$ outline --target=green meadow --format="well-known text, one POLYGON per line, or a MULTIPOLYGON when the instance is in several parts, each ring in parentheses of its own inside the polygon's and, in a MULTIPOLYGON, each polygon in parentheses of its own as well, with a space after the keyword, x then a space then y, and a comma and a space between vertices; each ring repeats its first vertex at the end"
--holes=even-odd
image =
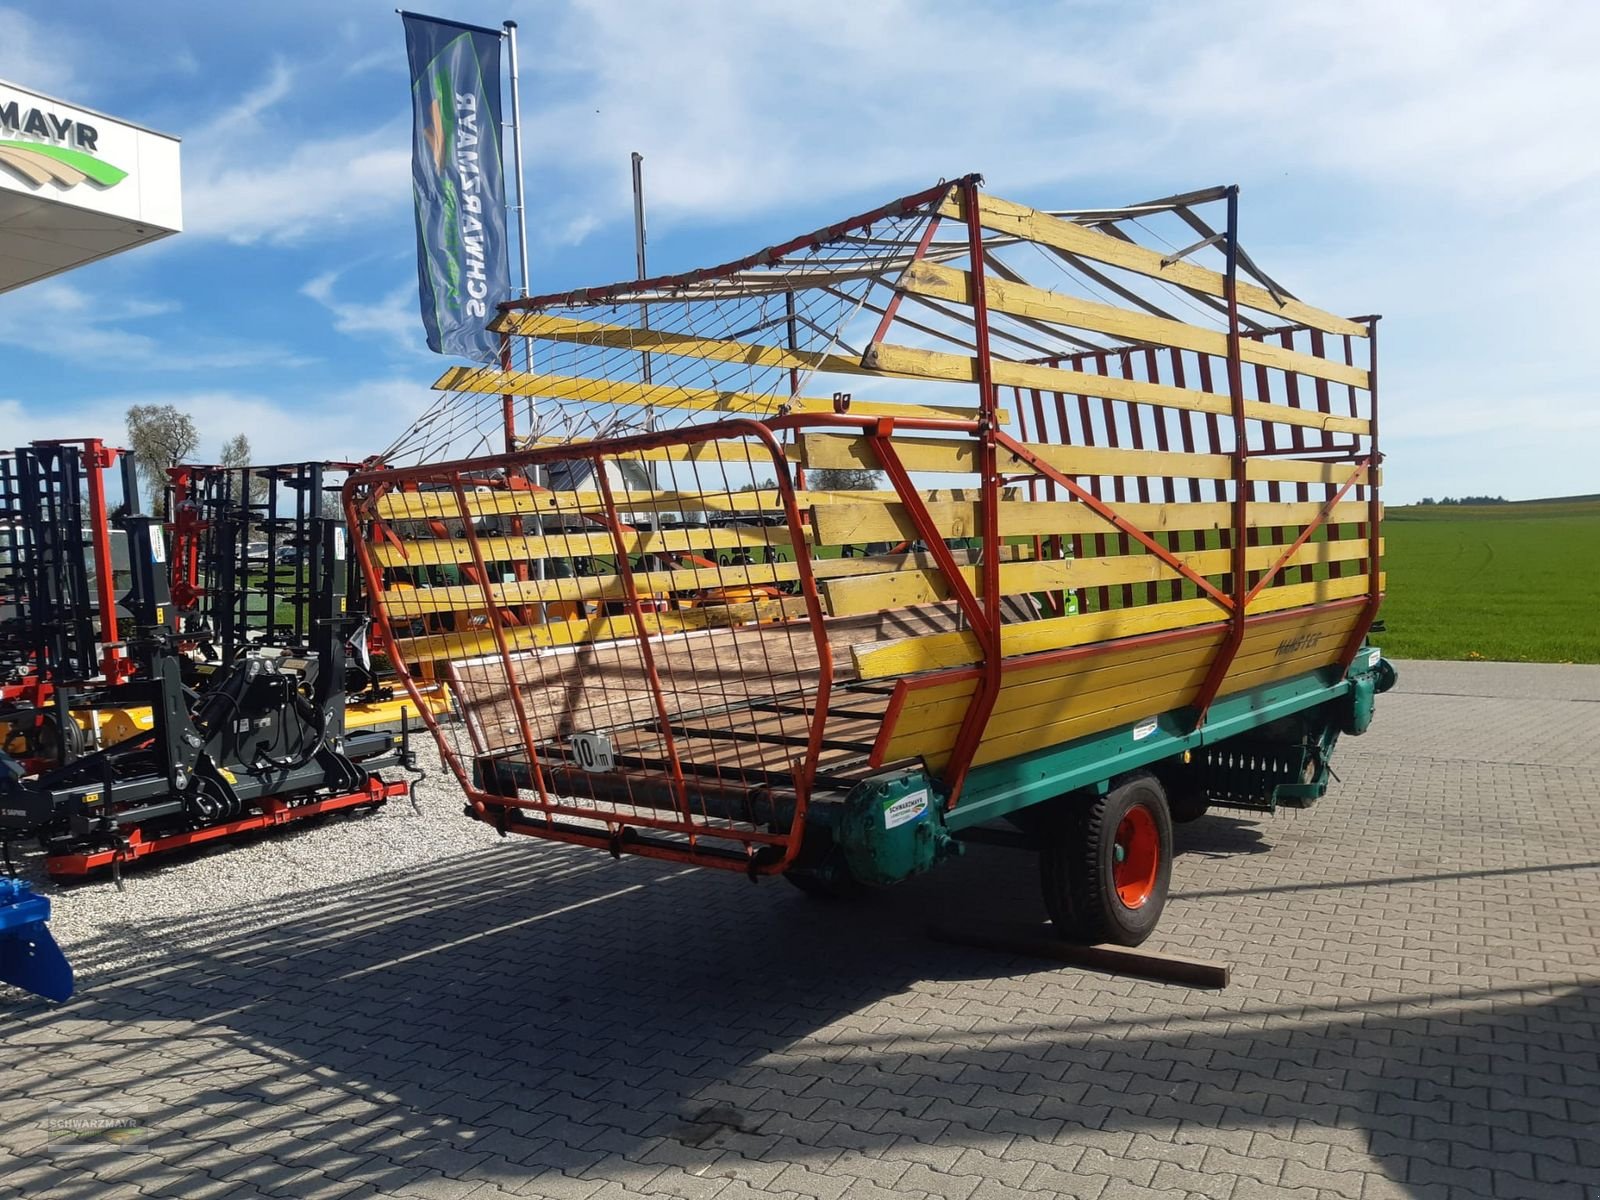
POLYGON ((1387 631, 1373 639, 1392 657, 1600 663, 1600 497, 1473 506, 1416 506, 1388 508, 1385 518, 1387 593, 1382 616, 1387 631))

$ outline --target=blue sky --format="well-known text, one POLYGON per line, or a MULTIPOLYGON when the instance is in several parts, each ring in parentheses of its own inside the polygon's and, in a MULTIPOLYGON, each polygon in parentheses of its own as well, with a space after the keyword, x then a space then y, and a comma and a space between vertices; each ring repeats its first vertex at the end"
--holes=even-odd
MULTIPOLYGON (((1261 265, 1305 299, 1340 312, 1383 312, 1380 382, 1388 499, 1487 491, 1517 498, 1600 492, 1600 416, 1588 351, 1600 312, 1591 276, 1600 256, 1600 159, 1592 146, 1600 109, 1600 5, 1357 2, 1338 5, 885 2, 525 3, 461 1, 422 10, 494 26, 508 16, 521 24, 534 290, 614 280, 633 272, 628 152, 646 155, 653 269, 667 271, 729 258, 951 175, 980 170, 994 193, 1052 208, 1121 203, 1227 181, 1242 184, 1242 241, 1261 265)), ((0 77, 183 137, 186 233, 0 298, 0 416, 11 444, 39 436, 118 436, 129 403, 174 402, 195 414, 209 457, 231 433, 247 432, 261 458, 361 456, 385 446, 422 407, 443 360, 421 348, 408 180, 409 116, 402 28, 391 3, 186 5, 0 6, 0 77)))

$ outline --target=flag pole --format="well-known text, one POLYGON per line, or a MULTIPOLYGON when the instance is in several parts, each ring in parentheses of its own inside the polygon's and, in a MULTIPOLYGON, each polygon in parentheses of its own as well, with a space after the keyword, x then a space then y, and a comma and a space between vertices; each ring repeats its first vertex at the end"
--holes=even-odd
MULTIPOLYGON (((647 278, 645 209, 642 170, 643 155, 635 150, 631 155, 635 231, 636 275, 641 282, 647 278)), ((641 353, 642 381, 647 385, 652 383, 651 355, 647 350, 641 353)), ((650 329, 650 312, 648 304, 641 303, 639 307, 640 328, 650 329)), ((655 415, 653 406, 646 406, 646 431, 655 431, 655 415)), ((652 490, 658 489, 658 479, 654 462, 647 467, 652 490)))
MULTIPOLYGON (((521 275, 520 294, 524 299, 530 295, 530 269, 524 189, 520 98, 516 22, 508 19, 502 22, 507 42, 510 88, 513 165, 521 275)), ((541 432, 536 400, 529 398, 530 415, 529 444, 536 444, 541 432)), ((534 561, 532 574, 535 580, 543 581, 546 575, 544 558, 534 561)), ((539 468, 534 467, 529 470, 530 482, 537 485, 543 482, 539 468)), ((548 621, 548 608, 542 599, 538 605, 540 624, 548 621)), ((533 532, 539 536, 543 533, 542 519, 536 516, 533 520, 533 532)), ((531 361, 524 361, 527 369, 532 370, 531 361)), ((513 449, 508 437, 507 451, 513 449)))
POLYGON ((516 29, 518 24, 513 20, 507 20, 502 23, 507 37, 510 84, 512 144, 518 233, 521 273, 521 297, 530 296, 530 269, 524 195, 519 78, 516 29))
MULTIPOLYGON (((646 252, 646 232, 642 169, 643 156, 635 150, 631 155, 635 228, 636 276, 641 282, 647 278, 646 252)), ((643 383, 652 383, 650 355, 646 351, 642 356, 643 383)), ((640 326, 644 329, 650 329, 649 305, 640 304, 640 326)))

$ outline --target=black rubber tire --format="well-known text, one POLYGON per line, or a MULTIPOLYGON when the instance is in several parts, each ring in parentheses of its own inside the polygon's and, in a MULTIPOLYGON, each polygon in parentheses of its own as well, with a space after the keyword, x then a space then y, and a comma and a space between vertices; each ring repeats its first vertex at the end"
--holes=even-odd
POLYGON ((852 876, 841 860, 831 835, 824 828, 806 830, 804 843, 792 866, 784 874, 784 878, 798 890, 810 898, 827 902, 841 902, 860 898, 872 890, 852 876))
POLYGON ((1059 937, 1084 944, 1107 943, 1134 947, 1146 940, 1158 925, 1170 883, 1173 839, 1172 822, 1163 788, 1152 775, 1139 775, 1124 782, 1104 796, 1063 801, 1046 836, 1040 856, 1041 884, 1045 903, 1059 937), (1131 907, 1120 898, 1114 880, 1117 831, 1131 810, 1143 806, 1152 820, 1156 842, 1155 877, 1147 897, 1136 907, 1131 907))
POLYGON ((1201 819, 1208 813, 1210 806, 1208 799, 1202 791, 1168 791, 1167 796, 1168 809, 1172 820, 1175 824, 1185 824, 1201 819))
POLYGON ((829 903, 840 903, 858 899, 868 894, 869 889, 852 877, 845 875, 836 875, 827 878, 802 869, 785 871, 784 877, 792 886, 811 899, 829 903))

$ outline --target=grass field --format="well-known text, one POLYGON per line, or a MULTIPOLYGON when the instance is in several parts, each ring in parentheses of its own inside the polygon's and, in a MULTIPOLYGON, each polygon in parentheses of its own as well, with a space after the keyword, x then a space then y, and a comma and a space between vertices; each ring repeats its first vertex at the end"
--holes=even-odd
POLYGON ((1387 591, 1382 617, 1388 631, 1374 638, 1393 657, 1600 663, 1600 497, 1471 507, 1443 506, 1389 508, 1385 516, 1387 591))
MULTIPOLYGON (((1387 629, 1373 639, 1395 658, 1600 663, 1600 496, 1480 506, 1390 507, 1385 520, 1387 592, 1382 618, 1387 629)), ((1103 598, 1095 588, 1083 593, 1082 612, 1134 603, 1194 598, 1200 593, 1187 581, 1172 592, 1112 587, 1103 598)), ((1170 548, 1181 551, 1213 549, 1222 544, 1216 535, 1182 534, 1170 548)), ((614 557, 590 556, 581 574, 614 574, 614 557)), ((773 538, 778 559, 792 558, 780 533, 773 538)), ((839 547, 817 547, 818 558, 837 558, 839 547)), ((1309 578, 1327 578, 1326 566, 1311 569, 1309 578)), ((1355 537, 1355 526, 1345 526, 1338 537, 1355 537)), ((288 621, 292 614, 280 605, 279 621, 288 621)), ((432 582, 454 582, 452 573, 432 582)))

